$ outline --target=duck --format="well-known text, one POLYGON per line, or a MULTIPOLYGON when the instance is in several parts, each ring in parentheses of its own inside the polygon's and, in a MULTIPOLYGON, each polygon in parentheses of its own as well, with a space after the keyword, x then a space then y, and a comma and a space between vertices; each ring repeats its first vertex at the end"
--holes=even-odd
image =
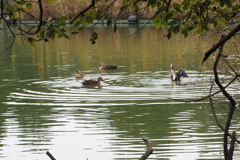
POLYGON ((86 80, 83 82, 81 83, 84 85, 100 85, 101 84, 100 81, 103 81, 102 77, 98 77, 97 80, 86 80))
POLYGON ((171 80, 174 81, 180 81, 181 76, 186 77, 188 77, 188 75, 187 75, 185 70, 183 69, 182 69, 177 72, 174 71, 174 69, 173 64, 170 64, 171 70, 171 80))
POLYGON ((83 73, 81 73, 78 69, 77 71, 76 69, 75 78, 83 78, 84 77, 83 73))
POLYGON ((102 69, 117 69, 118 66, 114 65, 105 65, 104 63, 100 63, 99 66, 100 71, 102 69))

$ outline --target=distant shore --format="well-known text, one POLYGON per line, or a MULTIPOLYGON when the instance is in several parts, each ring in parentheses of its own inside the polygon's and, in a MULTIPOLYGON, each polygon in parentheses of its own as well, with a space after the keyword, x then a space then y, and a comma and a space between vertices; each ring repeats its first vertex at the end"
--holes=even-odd
MULTIPOLYGON (((43 6, 43 20, 49 20, 55 18, 59 18, 64 16, 67 19, 71 19, 75 17, 78 13, 86 8, 90 4, 90 0, 58 0, 50 4, 44 3, 43 6)), ((102 17, 102 19, 110 19, 127 20, 129 16, 138 14, 137 15, 139 19, 141 19, 148 20, 152 18, 156 12, 154 9, 146 9, 146 3, 143 2, 139 4, 138 13, 134 12, 129 9, 127 9, 120 13, 120 9, 122 5, 122 1, 116 1, 113 5, 103 12, 102 17)), ((21 20, 29 21, 34 20, 32 16, 29 15, 31 14, 32 15, 38 18, 39 16, 39 8, 38 3, 32 3, 32 8, 30 9, 26 9, 30 14, 23 14, 21 16, 21 20)), ((106 8, 110 3, 111 2, 106 2, 104 3, 98 3, 96 7, 97 8, 106 8)))

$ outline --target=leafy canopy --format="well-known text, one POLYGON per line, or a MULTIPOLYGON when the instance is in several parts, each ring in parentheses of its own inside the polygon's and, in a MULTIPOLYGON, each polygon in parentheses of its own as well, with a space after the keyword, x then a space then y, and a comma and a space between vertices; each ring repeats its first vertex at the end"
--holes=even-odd
MULTIPOLYGON (((59 37, 69 38, 65 29, 64 29, 69 23, 72 27, 72 34, 77 34, 80 30, 85 28, 94 22, 94 20, 101 20, 107 17, 112 17, 110 22, 114 22, 115 28, 117 27, 115 20, 127 13, 134 13, 138 15, 139 19, 143 18, 147 19, 156 26, 157 29, 164 27, 167 31, 167 37, 170 38, 172 34, 182 33, 186 38, 191 31, 195 34, 199 34, 213 30, 239 18, 240 4, 238 0, 159 0, 93 0, 85 5, 82 10, 77 13, 72 17, 55 15, 53 19, 50 20, 44 19, 44 14, 48 8, 47 5, 51 5, 55 2, 52 0, 43 0, 29 1, 21 0, 8 2, 8 1, 1 0, 1 19, 6 20, 5 16, 9 16, 12 19, 17 21, 18 29, 21 35, 23 35, 27 39, 29 43, 33 45, 34 42, 43 40, 47 41, 56 37, 61 38, 59 37), (27 15, 31 20, 35 21, 35 25, 30 27, 26 28, 26 24, 23 20, 24 15, 27 15), (38 8, 33 11, 37 13, 32 13, 33 6, 38 8), (115 13, 118 15, 114 17, 110 15, 115 13), (144 16, 149 14, 148 17, 144 16), (152 14, 147 13, 151 12, 152 14)), ((93 31, 92 36, 90 40, 93 45, 98 37, 97 33, 93 31)), ((12 32, 14 36, 17 34, 12 32)))

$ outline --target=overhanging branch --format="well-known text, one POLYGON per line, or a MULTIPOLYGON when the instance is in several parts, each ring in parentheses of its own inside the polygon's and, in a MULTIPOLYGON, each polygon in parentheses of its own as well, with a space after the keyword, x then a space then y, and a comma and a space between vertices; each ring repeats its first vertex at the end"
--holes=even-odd
POLYGON ((74 19, 69 22, 71 24, 73 24, 76 19, 81 16, 87 11, 93 7, 95 7, 95 2, 96 1, 92 0, 91 4, 86 8, 79 13, 74 19))
POLYGON ((239 24, 225 36, 222 38, 206 52, 202 62, 203 63, 207 60, 210 55, 214 52, 221 46, 231 38, 239 31, 240 31, 240 24, 239 24))

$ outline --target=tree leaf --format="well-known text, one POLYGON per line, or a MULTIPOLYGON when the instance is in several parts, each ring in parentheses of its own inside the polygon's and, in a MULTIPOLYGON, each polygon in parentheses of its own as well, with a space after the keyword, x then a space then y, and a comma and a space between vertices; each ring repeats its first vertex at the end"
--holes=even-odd
POLYGON ((45 31, 41 30, 36 34, 38 37, 42 37, 43 39, 45 31))
POLYGON ((168 31, 167 35, 166 35, 168 39, 170 39, 172 34, 169 32, 168 31))
POLYGON ((160 21, 156 23, 155 24, 156 29, 159 29, 161 26, 161 22, 160 21))
POLYGON ((92 35, 92 37, 96 40, 98 37, 98 35, 95 31, 92 35))
POLYGON ((64 33, 61 34, 64 38, 69 39, 70 39, 68 35, 64 33))
POLYGON ((32 3, 27 3, 25 4, 26 8, 31 9, 32 9, 32 3))
POLYGON ((53 0, 46 0, 46 2, 50 4, 51 3, 53 3, 53 0))
POLYGON ((33 42, 36 40, 31 37, 29 37, 28 36, 27 41, 31 46, 35 47, 35 43, 33 42))
POLYGON ((159 22, 160 18, 160 16, 155 16, 152 21, 153 24, 155 24, 159 22))
POLYGON ((181 13, 183 13, 183 11, 181 9, 181 5, 177 3, 175 3, 172 5, 175 10, 181 13))
POLYGON ((231 0, 225 0, 225 4, 229 7, 232 7, 232 3, 231 0))

